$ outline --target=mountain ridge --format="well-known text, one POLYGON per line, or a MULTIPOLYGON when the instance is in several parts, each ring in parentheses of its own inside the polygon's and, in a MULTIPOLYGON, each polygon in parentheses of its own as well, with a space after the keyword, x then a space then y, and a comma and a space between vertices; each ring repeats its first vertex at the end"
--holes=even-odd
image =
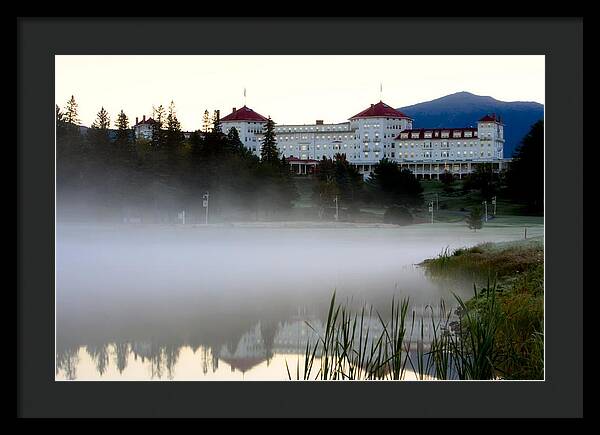
POLYGON ((488 114, 494 113, 501 117, 502 121, 505 125, 505 138, 504 157, 511 157, 522 139, 528 132, 532 125, 544 117, 544 106, 540 103, 532 101, 502 101, 489 96, 482 96, 465 91, 461 91, 428 101, 398 108, 398 110, 413 118, 413 128, 448 128, 475 127, 478 119, 488 114))

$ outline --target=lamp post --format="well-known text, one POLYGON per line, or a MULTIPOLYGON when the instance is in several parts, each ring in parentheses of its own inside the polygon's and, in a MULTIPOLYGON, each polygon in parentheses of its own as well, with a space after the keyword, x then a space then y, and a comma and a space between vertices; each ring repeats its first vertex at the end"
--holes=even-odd
POLYGON ((209 192, 206 192, 203 196, 203 206, 206 210, 205 211, 205 224, 208 224, 208 216, 209 198, 209 192))
POLYGON ((496 202, 496 197, 495 195, 492 199, 492 203, 494 207, 494 210, 493 215, 496 216, 496 206, 497 200, 496 202))
POLYGON ((335 216, 335 220, 338 221, 339 215, 338 200, 338 196, 336 195, 334 199, 336 210, 335 216))
POLYGON ((429 212, 431 212, 431 222, 433 225, 434 221, 434 212, 433 201, 430 201, 429 204, 429 212))
POLYGON ((482 203, 483 205, 484 203, 485 215, 485 222, 488 222, 487 204, 487 200, 482 203))

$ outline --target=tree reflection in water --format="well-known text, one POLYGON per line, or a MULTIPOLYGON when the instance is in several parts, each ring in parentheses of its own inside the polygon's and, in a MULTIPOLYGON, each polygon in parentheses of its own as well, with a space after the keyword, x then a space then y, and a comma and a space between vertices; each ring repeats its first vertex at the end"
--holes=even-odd
POLYGON ((86 346, 86 350, 90 356, 93 361, 95 362, 97 371, 102 376, 108 367, 109 359, 108 346, 107 342, 102 344, 92 344, 86 346))
POLYGON ((65 378, 69 380, 74 380, 77 376, 77 367, 79 363, 79 354, 78 356, 79 346, 73 346, 61 349, 57 349, 57 353, 56 370, 57 374, 62 370, 65 374, 65 378))

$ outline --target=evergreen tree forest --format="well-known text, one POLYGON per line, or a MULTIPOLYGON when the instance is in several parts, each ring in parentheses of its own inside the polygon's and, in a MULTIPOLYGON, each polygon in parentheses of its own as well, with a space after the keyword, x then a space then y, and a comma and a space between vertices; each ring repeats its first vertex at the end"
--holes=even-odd
MULTIPOLYGON (((136 139, 126 114, 122 111, 115 116, 114 129, 110 129, 111 117, 103 107, 99 110, 95 121, 89 129, 80 126, 76 100, 73 96, 63 109, 56 105, 57 205, 60 219, 72 220, 87 219, 121 222, 128 218, 135 218, 147 223, 173 223, 181 210, 186 210, 186 221, 191 222, 204 222, 203 194, 210 192, 210 214, 212 223, 231 219, 260 220, 285 216, 297 195, 287 161, 277 158, 263 161, 243 146, 235 129, 222 132, 218 112, 212 117, 212 128, 195 131, 185 138, 172 101, 166 110, 161 104, 153 110, 153 134, 151 140, 136 139)), ((274 133, 270 139, 275 140, 274 133)))

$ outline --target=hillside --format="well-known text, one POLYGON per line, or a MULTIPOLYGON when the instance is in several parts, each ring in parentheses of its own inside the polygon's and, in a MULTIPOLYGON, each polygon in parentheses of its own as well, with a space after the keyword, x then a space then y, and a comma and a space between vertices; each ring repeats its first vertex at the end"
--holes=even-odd
POLYGON ((495 113, 502 117, 505 126, 505 157, 511 157, 515 149, 533 124, 544 117, 544 105, 534 102, 508 102, 497 100, 489 96, 481 96, 466 92, 460 92, 429 101, 409 106, 397 108, 414 119, 413 128, 428 128, 476 126, 477 120, 488 113, 495 113))

